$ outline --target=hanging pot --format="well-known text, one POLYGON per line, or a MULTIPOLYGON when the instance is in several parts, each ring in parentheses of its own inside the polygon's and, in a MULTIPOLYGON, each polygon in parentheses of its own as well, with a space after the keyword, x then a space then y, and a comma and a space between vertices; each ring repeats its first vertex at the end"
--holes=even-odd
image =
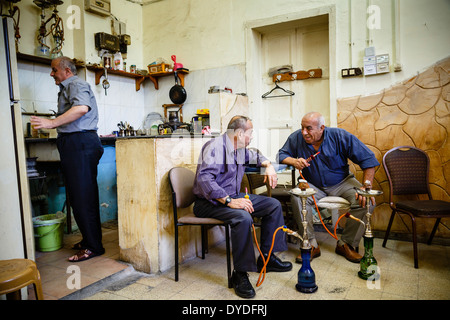
POLYGON ((186 101, 187 95, 186 91, 184 87, 178 84, 178 76, 176 71, 174 72, 175 78, 175 85, 170 89, 169 94, 171 101, 175 104, 182 104, 186 101))

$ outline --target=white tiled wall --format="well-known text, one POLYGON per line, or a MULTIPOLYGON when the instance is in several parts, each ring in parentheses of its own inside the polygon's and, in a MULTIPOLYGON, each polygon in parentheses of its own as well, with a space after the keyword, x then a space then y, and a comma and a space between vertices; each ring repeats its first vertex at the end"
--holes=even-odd
MULTIPOLYGON (((148 113, 157 112, 164 116, 162 104, 172 104, 169 95, 169 91, 175 83, 175 78, 170 76, 159 79, 159 90, 155 90, 153 83, 148 79, 142 84, 140 90, 136 92, 134 79, 115 75, 107 75, 110 85, 106 95, 101 83, 105 77, 100 78, 100 84, 95 85, 95 79, 94 72, 87 70, 83 70, 79 73, 81 78, 86 71, 86 79, 90 84, 96 97, 99 113, 98 134, 103 135, 110 134, 117 129, 117 123, 121 121, 130 123, 136 130, 140 128, 148 113)), ((218 86, 222 89, 226 87, 231 88, 234 93, 241 93, 246 91, 245 70, 245 65, 233 65, 221 68, 193 71, 185 76, 185 87, 187 94, 187 99, 183 107, 184 122, 189 122, 195 114, 197 109, 208 108, 208 90, 210 86, 218 86)), ((32 112, 49 113, 53 110, 57 111, 57 94, 59 89, 50 75, 50 66, 21 61, 18 63, 21 104, 23 112, 32 112)), ((26 131, 26 124, 29 120, 28 116, 23 116, 23 130, 26 131)))
MULTIPOLYGON (((208 101, 208 91, 211 86, 218 86, 222 89, 226 87, 232 89, 234 93, 239 93, 246 92, 245 65, 232 65, 226 67, 193 71, 185 76, 185 89, 187 93, 187 98, 183 106, 183 117, 184 122, 190 122, 191 118, 195 115, 197 109, 209 108, 208 101)), ((175 83, 175 78, 171 76, 159 79, 159 90, 155 90, 153 83, 147 80, 145 83, 145 114, 152 112, 159 112, 163 117, 164 113, 163 104, 172 104, 169 95, 169 91, 175 83)))
MULTIPOLYGON (((95 85, 95 78, 93 72, 86 70, 86 81, 88 81, 95 95, 97 102, 99 114, 98 133, 101 135, 109 134, 113 131, 117 130, 117 123, 121 121, 127 122, 137 129, 138 129, 144 117, 144 97, 145 85, 141 87, 140 91, 135 91, 135 80, 130 78, 121 77, 116 75, 109 75, 108 78, 110 85, 106 95, 101 83, 104 78, 102 77, 99 85, 95 85)), ((18 65, 22 110, 25 112, 51 113, 50 109, 57 111, 57 96, 59 89, 50 75, 50 66, 25 62, 19 62, 18 65)), ((29 120, 29 116, 23 116, 23 128, 25 133, 26 128, 26 124, 29 120)), ((84 77, 81 73, 79 77, 84 77)))

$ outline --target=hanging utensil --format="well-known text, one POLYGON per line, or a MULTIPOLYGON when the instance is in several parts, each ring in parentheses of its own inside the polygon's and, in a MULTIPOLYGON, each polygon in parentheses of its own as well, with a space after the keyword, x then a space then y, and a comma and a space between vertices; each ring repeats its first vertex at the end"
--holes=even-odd
POLYGON ((186 91, 184 87, 178 84, 178 76, 177 71, 174 71, 175 81, 175 85, 171 88, 169 92, 169 96, 171 100, 174 104, 182 104, 186 101, 187 95, 186 91))
POLYGON ((110 84, 108 80, 107 79, 107 70, 105 66, 104 70, 105 74, 105 78, 102 82, 102 87, 104 88, 105 92, 105 97, 107 94, 107 90, 110 86, 110 84))

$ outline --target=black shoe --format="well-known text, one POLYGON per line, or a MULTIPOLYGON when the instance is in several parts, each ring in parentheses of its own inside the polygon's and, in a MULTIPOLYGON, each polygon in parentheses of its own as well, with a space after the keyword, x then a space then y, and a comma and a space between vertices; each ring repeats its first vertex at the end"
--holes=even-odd
MULTIPOLYGON (((267 264, 266 268, 266 272, 272 272, 270 271, 277 272, 286 272, 291 270, 292 268, 292 263, 290 262, 284 262, 273 254, 271 254, 269 261, 267 264)), ((264 263, 261 257, 261 256, 257 259, 257 264, 258 272, 262 272, 261 271, 264 265, 264 263)), ((267 254, 264 254, 264 258, 267 259, 267 254)))
POLYGON ((252 298, 256 295, 255 291, 248 278, 248 274, 246 272, 242 272, 233 270, 232 279, 232 283, 235 290, 235 292, 239 297, 246 298, 252 298))

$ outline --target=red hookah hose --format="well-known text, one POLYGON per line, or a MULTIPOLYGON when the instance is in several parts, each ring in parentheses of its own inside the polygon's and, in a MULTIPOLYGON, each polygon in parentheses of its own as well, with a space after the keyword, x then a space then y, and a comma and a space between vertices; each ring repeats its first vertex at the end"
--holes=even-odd
MULTIPOLYGON (((337 221, 334 230, 334 235, 331 233, 325 225, 321 217, 320 211, 316 202, 314 195, 312 195, 312 197, 314 201, 315 206, 318 213, 319 218, 326 231, 334 238, 337 240, 338 240, 338 238, 336 234, 336 230, 338 225, 341 218, 345 216, 346 215, 342 215, 337 221)), ((306 182, 306 180, 303 176, 301 171, 299 170, 300 175, 306 182)), ((308 187, 310 186, 307 183, 308 187)))
MULTIPOLYGON (((260 272, 258 280, 256 285, 257 287, 261 286, 264 281, 266 273, 266 267, 270 258, 273 248, 276 234, 279 230, 284 229, 284 225, 276 229, 273 235, 273 237, 271 247, 268 254, 267 259, 265 259, 261 251, 257 240, 255 226, 254 228, 254 224, 252 224, 254 239, 256 245, 262 259, 264 263, 263 267, 260 272)), ((347 214, 341 215, 338 219, 335 225, 334 230, 334 235, 331 233, 325 225, 321 217, 321 215, 316 202, 314 195, 312 195, 317 212, 321 222, 325 229, 331 236, 337 240, 338 240, 336 233, 337 226, 338 226, 341 219, 345 216, 347 216, 347 214)), ((303 176, 300 170, 299 172, 302 179, 306 180, 303 176)))
POLYGON ((273 235, 273 237, 271 247, 268 254, 267 259, 265 259, 260 249, 256 236, 256 231, 253 223, 252 225, 254 237, 254 240, 256 244, 257 248, 264 263, 263 267, 260 272, 258 280, 256 285, 257 287, 261 286, 264 281, 266 272, 266 267, 271 255, 274 245, 275 237, 277 232, 282 229, 284 228, 284 226, 278 227, 275 231, 273 235))

